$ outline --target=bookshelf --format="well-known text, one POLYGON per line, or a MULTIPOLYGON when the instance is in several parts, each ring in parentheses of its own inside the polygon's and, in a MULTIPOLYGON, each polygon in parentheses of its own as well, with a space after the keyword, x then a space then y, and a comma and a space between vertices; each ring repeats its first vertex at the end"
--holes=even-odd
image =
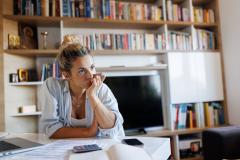
MULTIPOLYGON (((125 0, 120 2, 126 3, 127 2, 159 6, 162 13, 161 19, 157 20, 104 19, 80 17, 62 16, 57 17, 49 16, 13 15, 13 0, 3 0, 0 5, 2 8, 0 16, 0 52, 1 50, 0 65, 0 74, 2 77, 0 81, 1 94, 0 101, 3 111, 1 117, 5 126, 5 130, 11 132, 38 132, 38 118, 42 109, 38 108, 38 112, 31 114, 16 114, 19 105, 30 105, 38 103, 39 89, 43 82, 31 82, 9 83, 9 73, 15 73, 20 68, 36 68, 39 74, 41 71, 41 65, 45 63, 51 63, 59 51, 52 44, 46 49, 13 49, 8 49, 8 35, 9 33, 18 35, 18 23, 26 23, 30 25, 36 25, 41 32, 45 30, 51 33, 54 29, 56 36, 49 36, 50 41, 57 43, 62 40, 64 36, 68 34, 81 35, 88 35, 100 33, 105 34, 150 34, 162 34, 165 41, 166 48, 148 50, 144 49, 129 49, 130 47, 123 49, 94 49, 92 51, 98 71, 110 74, 134 73, 157 72, 163 75, 165 83, 164 89, 165 93, 164 115, 165 123, 164 130, 154 131, 148 132, 146 136, 169 136, 172 140, 173 152, 174 159, 179 160, 179 135, 200 133, 205 129, 218 126, 177 129, 174 128, 174 124, 173 106, 177 104, 190 103, 194 104, 214 101, 218 101, 223 107, 224 113, 225 124, 228 124, 227 109, 225 95, 224 75, 222 59, 222 51, 219 18, 218 0, 171 0, 174 9, 177 5, 181 8, 185 8, 185 18, 173 17, 169 19, 167 15, 172 14, 176 16, 176 10, 169 14, 170 0, 125 0), (187 61, 178 67, 171 71, 174 66, 174 62, 178 55, 182 55, 181 59, 186 60, 193 56, 196 56, 194 61, 199 62, 199 58, 208 63, 213 62, 209 67, 204 63, 197 66, 204 68, 209 75, 215 75, 219 83, 217 87, 209 83, 211 91, 201 90, 202 95, 207 92, 206 96, 201 99, 194 99, 197 95, 190 100, 184 99, 185 94, 192 96, 197 92, 196 88, 196 83, 193 84, 193 90, 187 85, 194 81, 188 81, 188 72, 200 73, 197 67, 193 67, 188 70, 184 69, 185 81, 176 80, 172 78, 177 75, 177 70, 186 64, 190 64, 194 65, 193 61, 187 61), (193 7, 213 10, 215 21, 211 23, 201 22, 194 21, 194 12, 193 7), (174 83, 177 86, 183 86, 186 82, 186 86, 179 92, 171 88, 174 83), (12 127, 14 123, 18 123, 21 127, 12 127), (178 100, 171 99, 172 95, 176 95, 178 100), (199 29, 204 32, 198 32, 194 29, 199 29), (179 94, 182 94, 183 98, 179 98, 179 94), (204 38, 200 36, 205 33, 204 38), (220 85, 220 90, 216 89, 220 85), (199 40, 205 40, 200 43, 199 40), (189 88, 189 92, 185 91, 189 88), (222 95, 215 94, 222 93, 222 95)), ((215 81, 213 76, 208 79, 200 79, 205 82, 208 81, 215 81)), ((38 41, 42 40, 38 32, 38 41)))
POLYGON ((41 116, 42 113, 40 112, 34 112, 32 113, 18 113, 11 116, 14 117, 19 117, 32 116, 41 116))
POLYGON ((37 85, 41 85, 44 83, 42 81, 38 81, 36 82, 21 82, 13 83, 9 83, 9 85, 16 86, 32 86, 37 85))

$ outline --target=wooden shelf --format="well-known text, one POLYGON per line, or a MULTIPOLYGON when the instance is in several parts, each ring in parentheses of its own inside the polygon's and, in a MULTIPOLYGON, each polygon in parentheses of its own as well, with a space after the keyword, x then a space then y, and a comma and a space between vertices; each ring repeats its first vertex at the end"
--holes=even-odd
POLYGON ((201 50, 197 49, 199 50, 167 50, 166 53, 173 52, 187 52, 185 53, 189 52, 191 53, 194 52, 219 52, 219 50, 201 50))
POLYGON ((208 128, 195 128, 193 129, 189 129, 173 130, 162 130, 150 131, 145 135, 148 136, 158 137, 161 136, 173 136, 177 135, 190 134, 202 132, 204 130, 208 128))
POLYGON ((192 134, 202 132, 204 130, 209 129, 207 127, 205 128, 200 128, 186 129, 182 129, 174 130, 175 134, 176 135, 177 135, 192 134))
POLYGON ((228 126, 226 125, 222 125, 220 126, 209 127, 199 128, 187 129, 171 130, 162 130, 150 131, 145 135, 148 136, 158 137, 161 136, 172 136, 179 135, 190 134, 199 133, 207 129, 221 127, 228 126))
POLYGON ((16 55, 25 56, 56 56, 59 52, 59 50, 57 49, 45 49, 47 50, 41 49, 7 49, 9 50, 4 50, 5 53, 16 55))
POLYGON ((194 6, 197 5, 205 5, 211 2, 213 0, 192 0, 192 2, 194 6))
POLYGON ((192 22, 188 22, 176 21, 167 21, 166 24, 167 24, 169 29, 171 30, 172 29, 179 29, 177 30, 182 29, 183 29, 187 27, 190 27, 193 23, 192 22))
POLYGON ((62 19, 63 21, 64 27, 70 27, 95 28, 111 28, 111 29, 115 28, 119 28, 126 29, 126 28, 131 29, 157 29, 163 25, 166 23, 163 21, 149 21, 151 20, 145 21, 141 20, 137 21, 125 20, 109 20, 103 19, 85 18, 80 18, 76 17, 72 18, 67 17, 63 17, 62 19))
POLYGON ((200 156, 199 157, 195 157, 187 158, 181 158, 181 160, 204 160, 204 158, 200 156))
POLYGON ((211 24, 207 23, 194 23, 194 27, 203 28, 214 28, 219 26, 215 23, 211 24))
POLYGON ((36 85, 41 85, 44 83, 42 81, 38 81, 36 82, 23 82, 13 83, 9 83, 10 85, 15 86, 36 86, 34 85, 38 86, 36 85))
POLYGON ((174 130, 174 131, 176 134, 177 135, 191 134, 198 133, 211 128, 225 127, 229 125, 222 125, 220 126, 206 127, 202 128, 198 128, 188 129, 184 129, 174 130))
MULTIPOLYGON (((144 3, 154 3, 158 0, 131 0, 131 2, 135 2, 144 3)), ((129 0, 120 0, 122 1, 129 2, 129 0)))
POLYGON ((34 112, 32 113, 18 113, 11 116, 16 117, 32 116, 39 116, 43 113, 39 112, 34 112))
MULTIPOLYGON (((129 50, 96 50, 94 51, 93 49, 92 54, 93 55, 133 55, 131 56, 140 55, 154 55, 163 54, 167 52, 166 50, 133 50, 135 51, 129 50)), ((56 56, 59 52, 59 50, 57 49, 45 49, 47 50, 39 49, 7 49, 9 50, 4 50, 5 53, 16 55, 31 56, 56 56)))
POLYGON ((129 55, 133 56, 142 55, 156 55, 163 54, 167 53, 167 50, 98 50, 96 51, 92 51, 92 54, 95 55, 124 55, 122 56, 129 55))
POLYGON ((173 133, 175 132, 167 129, 164 130, 160 130, 152 131, 146 132, 148 133, 142 136, 146 136, 157 137, 166 136, 171 136, 176 135, 173 133))
POLYGON ((217 49, 213 50, 208 50, 210 49, 206 50, 196 50, 193 52, 206 52, 204 53, 208 52, 215 53, 219 53, 221 51, 217 49))
POLYGON ((166 66, 168 65, 164 64, 160 66, 147 66, 141 67, 143 66, 139 67, 141 66, 137 67, 132 67, 118 66, 114 67, 116 66, 108 67, 101 67, 95 69, 99 72, 114 72, 119 71, 117 72, 132 71, 144 71, 159 70, 165 69, 168 67, 166 66))
POLYGON ((51 26, 60 27, 60 22, 63 21, 64 28, 65 27, 76 27, 97 28, 115 28, 142 29, 157 29, 165 24, 166 24, 170 27, 168 28, 173 28, 177 29, 187 27, 193 25, 197 27, 217 27, 217 24, 195 23, 191 22, 173 21, 158 21, 146 20, 148 21, 142 20, 137 21, 125 20, 116 20, 98 19, 90 18, 68 17, 54 17, 32 16, 28 16, 8 15, 4 15, 4 18, 20 22, 22 22, 39 26, 51 26))
MULTIPOLYGON (((128 55, 130 56, 149 55, 158 55, 165 54, 169 52, 219 52, 219 50, 133 50, 135 51, 131 50, 93 50, 92 53, 93 56, 110 55, 115 56, 113 55, 124 56, 128 55)), ((59 50, 57 49, 45 49, 47 50, 39 49, 7 49, 9 50, 4 50, 5 53, 22 56, 45 56, 43 57, 50 56, 56 56, 59 52, 59 50)))
POLYGON ((177 4, 184 2, 186 0, 173 0, 173 3, 179 3, 177 4))
POLYGON ((137 21, 127 20, 111 20, 103 19, 89 18, 69 17, 54 17, 34 16, 29 16, 9 15, 4 15, 4 18, 15 21, 22 22, 39 26, 56 26, 60 27, 60 22, 63 21, 64 28, 65 27, 76 27, 97 28, 122 28, 127 29, 125 28, 131 29, 129 28, 140 29, 157 29, 166 23, 163 21, 141 20, 137 21))
POLYGON ((60 25, 61 17, 52 17, 36 16, 27 16, 11 15, 4 15, 3 17, 7 19, 16 21, 29 24, 40 26, 53 27, 60 27, 60 25))

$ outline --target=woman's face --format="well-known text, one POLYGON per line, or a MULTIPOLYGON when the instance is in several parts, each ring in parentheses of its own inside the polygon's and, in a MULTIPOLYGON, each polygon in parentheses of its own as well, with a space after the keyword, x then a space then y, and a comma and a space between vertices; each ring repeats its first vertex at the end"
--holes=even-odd
POLYGON ((83 89, 87 89, 92 83, 93 74, 95 74, 96 73, 95 66, 93 63, 93 59, 90 55, 86 55, 82 57, 78 57, 74 62, 73 60, 73 65, 71 71, 70 80, 69 80, 72 86, 83 89))

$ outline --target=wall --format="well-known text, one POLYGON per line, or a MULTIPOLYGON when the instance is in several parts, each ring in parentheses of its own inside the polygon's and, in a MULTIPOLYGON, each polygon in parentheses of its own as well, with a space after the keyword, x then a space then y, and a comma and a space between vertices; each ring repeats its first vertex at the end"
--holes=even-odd
POLYGON ((3 29, 3 19, 2 15, 3 7, 3 3, 4 2, 0 1, 0 131, 3 131, 4 129, 4 93, 3 95, 4 89, 4 84, 3 79, 4 81, 3 74, 3 45, 2 47, 3 35, 2 31, 3 29))
POLYGON ((220 0, 219 3, 220 11, 220 15, 222 35, 222 40, 224 60, 226 85, 227 97, 228 102, 229 122, 231 124, 240 124, 240 120, 239 116, 240 110, 240 70, 239 72, 240 66, 240 43, 239 45, 240 37, 240 28, 239 30, 240 22, 240 12, 239 8, 240 4, 240 0, 220 0))

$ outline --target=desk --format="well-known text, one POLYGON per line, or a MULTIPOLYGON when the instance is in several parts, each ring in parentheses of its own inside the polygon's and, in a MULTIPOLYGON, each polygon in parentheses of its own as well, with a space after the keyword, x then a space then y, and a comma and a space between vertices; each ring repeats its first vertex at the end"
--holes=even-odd
MULTIPOLYGON (((38 150, 42 150, 46 149, 52 145, 58 143, 64 144, 69 143, 73 145, 73 146, 77 145, 73 143, 85 143, 87 144, 92 143, 96 143, 100 145, 103 149, 108 149, 112 144, 121 143, 121 139, 94 138, 88 138, 66 139, 58 140, 54 139, 50 139, 43 134, 36 134, 27 133, 23 134, 16 134, 10 135, 6 138, 15 137, 19 137, 27 139, 36 142, 44 144, 48 144, 47 145, 42 147, 39 149, 32 151, 22 153, 0 158, 0 160, 25 160, 36 159, 36 158, 30 157, 31 153, 38 152, 38 150)), ((168 138, 146 137, 140 137, 136 136, 135 138, 137 138, 144 143, 144 150, 151 156, 153 160, 167 160, 171 153, 170 144, 170 139, 168 138)), ((46 155, 45 157, 41 159, 42 160, 50 159, 51 156, 51 160, 67 160, 70 154, 72 146, 68 146, 68 149, 66 149, 66 155, 64 152, 64 156, 57 155, 55 154, 59 151, 57 150, 63 150, 62 146, 58 144, 56 148, 56 146, 52 147, 50 151, 48 149, 48 153, 44 153, 44 151, 41 152, 41 156, 45 154, 46 155), (49 157, 47 157, 48 155, 49 153, 49 157)), ((123 137, 126 138, 132 138, 134 137, 123 137)), ((40 156, 39 158, 37 158, 39 160, 40 156)))

